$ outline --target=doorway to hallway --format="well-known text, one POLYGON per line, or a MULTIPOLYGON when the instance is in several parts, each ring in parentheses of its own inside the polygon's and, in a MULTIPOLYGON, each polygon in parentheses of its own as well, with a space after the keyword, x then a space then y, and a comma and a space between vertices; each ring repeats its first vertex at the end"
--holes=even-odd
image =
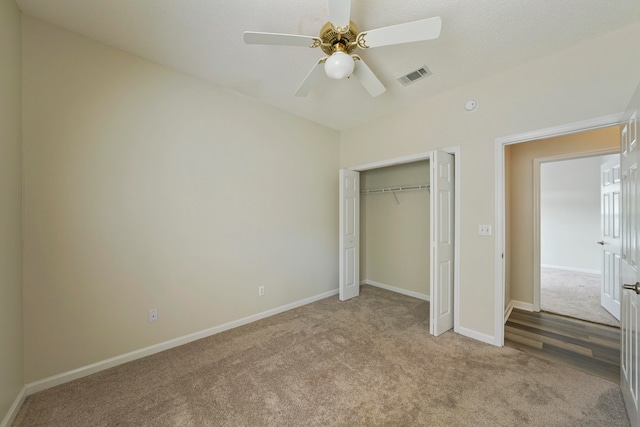
POLYGON ((540 310, 598 323, 619 327, 619 321, 603 307, 603 285, 613 272, 611 268, 615 262, 603 257, 612 246, 607 238, 605 249, 605 235, 612 234, 604 231, 619 222, 612 220, 613 209, 608 209, 612 201, 611 193, 603 194, 601 177, 610 172, 611 168, 606 169, 605 174, 601 174, 602 166, 619 160, 619 154, 612 155, 556 159, 540 162, 540 306, 540 310), (607 273, 603 277, 603 267, 607 273), (607 206, 601 206, 605 201, 607 206))

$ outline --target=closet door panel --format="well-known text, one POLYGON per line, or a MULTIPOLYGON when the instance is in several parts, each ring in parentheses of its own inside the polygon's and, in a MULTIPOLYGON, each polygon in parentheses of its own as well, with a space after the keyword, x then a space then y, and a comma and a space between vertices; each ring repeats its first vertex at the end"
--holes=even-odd
POLYGON ((340 255, 339 262, 339 299, 343 301, 355 297, 359 295, 359 230, 360 226, 359 222, 360 218, 359 207, 359 172, 342 169, 340 172, 340 195, 339 207, 340 211, 339 236, 340 255))
POLYGON ((453 312, 454 270, 454 234, 454 156, 444 152, 434 152, 431 163, 431 215, 432 233, 431 262, 430 311, 431 315, 430 324, 430 333, 437 336, 452 328, 454 320, 453 312))

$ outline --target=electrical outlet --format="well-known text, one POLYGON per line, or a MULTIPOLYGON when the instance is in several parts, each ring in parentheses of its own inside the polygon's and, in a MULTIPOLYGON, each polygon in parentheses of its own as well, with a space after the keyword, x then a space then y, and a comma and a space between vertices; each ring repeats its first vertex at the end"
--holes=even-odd
POLYGON ((149 322, 156 322, 158 319, 158 309, 153 309, 149 310, 149 322))
POLYGON ((263 286, 259 286, 258 293, 259 291, 259 296, 263 296, 265 292, 265 287, 263 286))
POLYGON ((491 227, 491 225, 479 225, 479 230, 478 234, 482 236, 491 236, 492 232, 491 227))

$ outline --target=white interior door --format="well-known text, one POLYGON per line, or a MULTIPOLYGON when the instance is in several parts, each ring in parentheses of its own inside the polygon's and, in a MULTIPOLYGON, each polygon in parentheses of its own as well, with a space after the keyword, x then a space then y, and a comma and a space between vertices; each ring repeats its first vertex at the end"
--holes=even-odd
POLYGON ((360 197, 359 190, 360 186, 359 181, 359 172, 349 170, 345 169, 341 169, 339 175, 340 180, 339 209, 340 213, 339 226, 339 247, 340 251, 339 268, 339 299, 343 301, 355 297, 359 295, 359 205, 360 197))
POLYGON ((639 237, 640 229, 640 175, 638 171, 640 160, 640 150, 638 146, 638 132, 637 117, 640 110, 640 85, 634 95, 626 113, 621 133, 621 164, 622 230, 621 273, 623 285, 621 311, 621 387, 628 415, 633 426, 640 425, 639 389, 640 385, 639 378, 640 362, 639 358, 640 324, 640 271, 639 267, 640 259, 639 237))
POLYGON ((430 333, 437 336, 448 330, 453 328, 454 318, 453 314, 454 286, 454 155, 437 151, 432 154, 430 171, 431 181, 431 256, 430 298, 430 333))
POLYGON ((601 227, 602 237, 600 242, 601 248, 602 269, 601 282, 601 305, 617 319, 620 320, 620 283, 621 261, 621 233, 620 216, 621 200, 620 159, 615 159, 602 164, 600 176, 601 182, 601 227))

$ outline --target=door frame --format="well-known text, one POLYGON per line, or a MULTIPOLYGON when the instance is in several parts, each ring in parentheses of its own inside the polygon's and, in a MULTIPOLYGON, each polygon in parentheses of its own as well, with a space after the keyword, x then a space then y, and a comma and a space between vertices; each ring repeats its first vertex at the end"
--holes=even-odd
POLYGON ((552 127, 496 138, 494 143, 495 191, 495 218, 496 240, 494 257, 495 261, 494 269, 495 273, 494 293, 495 301, 494 324, 494 345, 504 347, 504 325, 510 313, 505 304, 505 262, 504 258, 506 249, 505 210, 505 148, 509 145, 571 134, 613 126, 621 124, 623 113, 620 113, 552 127))
POLYGON ((541 311, 541 284, 540 282, 541 274, 541 196, 540 192, 541 166, 544 163, 559 161, 575 160, 594 157, 598 157, 613 154, 620 154, 620 150, 601 149, 572 154, 570 153, 559 155, 533 159, 533 195, 534 199, 533 204, 533 243, 534 247, 533 252, 533 311, 537 312, 541 311))
MULTIPOLYGON (((460 263, 460 209, 461 191, 460 178, 461 174, 460 163, 460 146, 451 147, 418 153, 399 157, 391 158, 374 162, 348 167, 345 169, 361 172, 368 170, 426 160, 431 160, 432 153, 435 151, 443 151, 454 155, 454 177, 455 181, 454 204, 454 306, 454 332, 459 332, 459 321, 460 263)), ((431 248, 431 241, 428 246, 431 248)), ((434 298, 431 294, 429 297, 434 298)))

